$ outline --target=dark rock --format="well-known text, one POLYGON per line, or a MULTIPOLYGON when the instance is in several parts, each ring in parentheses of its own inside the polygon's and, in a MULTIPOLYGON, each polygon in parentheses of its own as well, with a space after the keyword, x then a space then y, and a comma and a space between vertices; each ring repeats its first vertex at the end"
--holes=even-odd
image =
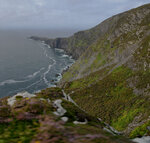
POLYGON ((61 74, 56 74, 55 77, 59 77, 60 75, 61 74))
POLYGON ((53 80, 52 78, 51 82, 55 82, 54 78, 53 80))
POLYGON ((113 44, 112 46, 111 44, 111 48, 114 48, 113 44))
POLYGON ((150 132, 150 126, 149 126, 147 128, 150 132))

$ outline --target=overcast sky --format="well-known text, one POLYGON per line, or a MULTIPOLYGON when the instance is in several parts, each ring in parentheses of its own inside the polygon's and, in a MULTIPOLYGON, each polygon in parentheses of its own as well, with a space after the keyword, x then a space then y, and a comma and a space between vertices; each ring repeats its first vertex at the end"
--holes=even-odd
POLYGON ((66 28, 71 29, 86 29, 94 26, 98 24, 105 19, 113 15, 127 10, 141 5, 145 3, 150 3, 150 0, 0 0, 0 28, 46 28, 61 29, 66 28))

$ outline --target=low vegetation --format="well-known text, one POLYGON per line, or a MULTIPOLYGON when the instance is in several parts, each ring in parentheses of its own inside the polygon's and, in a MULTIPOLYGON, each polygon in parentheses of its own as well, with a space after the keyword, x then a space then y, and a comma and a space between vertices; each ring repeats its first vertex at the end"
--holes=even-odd
POLYGON ((17 143, 15 142, 22 143, 44 143, 49 142, 54 143, 58 142, 59 143, 68 143, 72 142, 74 143, 79 142, 94 143, 98 142, 105 143, 120 143, 131 142, 126 139, 120 136, 114 137, 111 134, 104 131, 102 127, 106 126, 94 117, 86 113, 78 107, 69 101, 65 100, 63 94, 62 89, 55 87, 57 88, 50 88, 43 90, 39 93, 37 93, 35 97, 31 97, 25 98, 21 95, 16 96, 16 101, 12 106, 8 105, 7 98, 2 98, 0 101, 0 143, 17 143), (54 101, 58 100, 62 100, 62 106, 67 112, 62 116, 58 116, 53 113, 57 111, 57 107, 54 105, 54 101), (68 121, 62 121, 62 117, 68 118, 68 121), (78 124, 74 124, 74 120, 80 123, 78 124), (79 124, 86 121, 88 122, 82 125, 83 124, 79 124))

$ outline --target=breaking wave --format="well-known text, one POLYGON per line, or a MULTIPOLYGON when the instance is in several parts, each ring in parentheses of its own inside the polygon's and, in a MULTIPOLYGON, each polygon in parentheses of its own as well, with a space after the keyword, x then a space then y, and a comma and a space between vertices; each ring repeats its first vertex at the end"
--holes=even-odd
POLYGON ((44 67, 39 70, 30 75, 26 76, 26 78, 21 80, 10 79, 0 82, 0 86, 2 86, 10 84, 23 83, 28 81, 32 79, 37 76, 37 75, 41 73, 41 70, 42 72, 45 68, 44 67))
POLYGON ((41 70, 42 72, 45 68, 44 67, 42 68, 38 71, 37 71, 32 74, 27 76, 27 78, 33 78, 39 74, 40 72, 41 74, 41 70))
POLYGON ((42 50, 42 54, 45 58, 46 57, 48 64, 41 68, 37 71, 18 80, 16 79, 9 79, 2 82, 0 82, 0 85, 1 89, 7 88, 7 84, 8 85, 14 84, 10 87, 9 86, 7 93, 4 95, 13 95, 19 92, 25 91, 32 92, 30 93, 36 92, 44 88, 50 87, 54 87, 56 86, 55 84, 61 80, 62 76, 61 74, 63 70, 68 68, 69 67, 70 67, 73 62, 73 59, 69 56, 65 54, 64 50, 60 49, 53 49, 51 48, 43 42, 35 42, 39 48, 40 47, 42 50), (55 50, 58 52, 53 52, 53 50, 55 50), (65 58, 68 57, 70 58, 65 58), (58 76, 55 75, 57 74, 58 76), (21 83, 23 84, 18 84, 21 83), (11 91, 10 89, 11 87, 11 91), (15 85, 16 84, 18 85, 15 85), (2 87, 3 86, 5 87, 2 87))

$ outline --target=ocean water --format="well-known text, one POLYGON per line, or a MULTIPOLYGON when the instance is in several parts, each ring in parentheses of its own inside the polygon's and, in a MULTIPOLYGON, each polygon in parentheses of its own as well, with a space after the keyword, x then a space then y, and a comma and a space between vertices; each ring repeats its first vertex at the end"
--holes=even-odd
POLYGON ((45 33, 40 31, 34 30, 35 31, 29 30, 30 31, 24 30, 2 30, 4 31, 0 31, 0 97, 2 97, 10 95, 10 96, 15 94, 19 92, 27 91, 31 93, 33 93, 45 88, 49 87, 53 87, 61 78, 61 74, 64 69, 71 65, 74 61, 72 58, 67 55, 65 55, 64 51, 59 49, 54 49, 45 44, 41 42, 31 40, 27 37, 34 35, 49 37, 62 36, 67 36, 73 32, 63 33, 61 33, 57 32, 57 35, 54 31, 52 32, 45 30, 45 33))

